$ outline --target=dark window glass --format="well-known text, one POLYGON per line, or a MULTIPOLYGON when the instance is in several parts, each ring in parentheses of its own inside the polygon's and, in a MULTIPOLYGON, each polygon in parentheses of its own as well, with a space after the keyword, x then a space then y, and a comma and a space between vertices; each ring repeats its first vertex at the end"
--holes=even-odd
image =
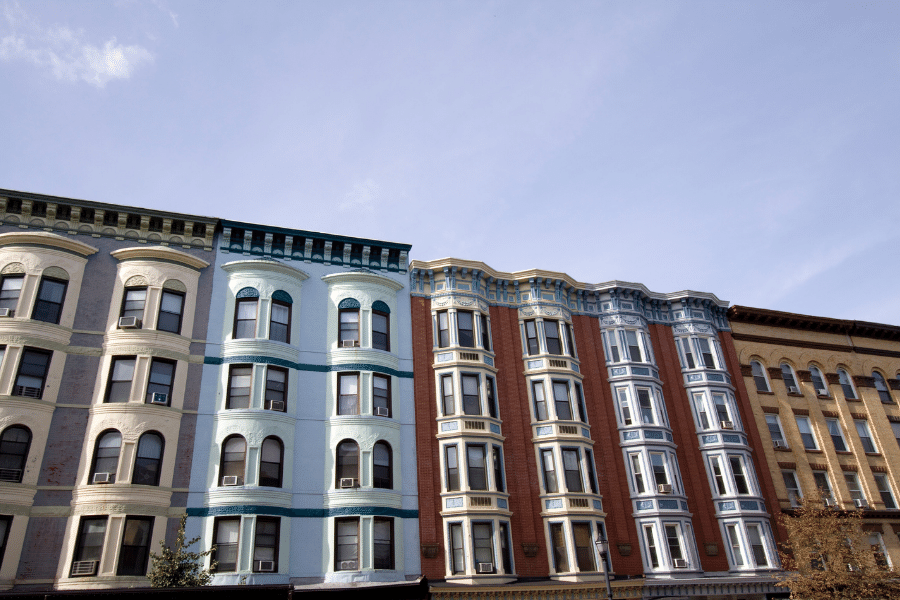
POLYGON ((496 490, 501 492, 505 491, 505 484, 503 476, 503 468, 502 451, 499 446, 492 446, 492 455, 494 474, 494 479, 496 490))
POLYGON ((359 447, 353 440, 345 440, 338 444, 337 451, 336 486, 338 488, 344 487, 341 480, 345 479, 349 479, 353 480, 353 487, 357 487, 359 480, 359 447))
POLYGON ((499 525, 499 535, 500 539, 501 555, 504 573, 511 574, 512 572, 511 543, 509 537, 509 528, 507 522, 501 522, 499 525))
POLYGON ((543 381, 534 381, 532 384, 532 388, 535 407, 535 417, 537 421, 544 421, 548 419, 548 414, 544 388, 543 381))
POLYGON ((61 312, 67 286, 67 282, 48 278, 42 278, 36 302, 32 316, 32 319, 49 323, 58 324, 60 320, 61 312))
POLYGON ((335 571, 352 570, 359 570, 359 517, 335 519, 335 563, 334 567, 335 571))
POLYGON ((473 313, 469 311, 457 311, 458 335, 459 345, 463 347, 474 347, 474 332, 473 313))
POLYGON ((554 381, 553 386, 554 401, 556 410, 557 419, 562 420, 572 420, 571 406, 569 400, 568 385, 566 382, 554 381))
POLYGON ((147 294, 147 287, 140 287, 138 288, 127 288, 126 287, 120 317, 135 317, 139 320, 143 320, 147 294))
POLYGON ((142 435, 139 441, 132 480, 134 484, 148 485, 155 486, 159 485, 163 452, 163 437, 155 432, 149 432, 142 435))
POLYGON ((486 385, 487 405, 490 417, 498 418, 498 412, 495 391, 495 380, 491 377, 486 377, 486 385))
POLYGON ((257 517, 254 543, 253 572, 278 572, 278 555, 280 524, 280 519, 276 517, 257 517))
POLYGON ((554 568, 557 573, 567 572, 569 570, 568 565, 565 537, 562 523, 550 523, 550 534, 553 554, 554 568))
POLYGON ((535 355, 540 353, 540 352, 535 321, 531 320, 524 323, 527 343, 527 351, 528 355, 535 355))
POLYGON ((654 413, 649 389, 642 388, 638 388, 637 391, 639 405, 642 423, 647 424, 654 424, 655 422, 654 413))
POLYGON ((652 453, 650 455, 652 470, 653 468, 655 483, 658 485, 664 485, 669 483, 665 465, 665 460, 662 454, 652 453))
POLYGON ((121 435, 118 431, 112 430, 103 433, 99 436, 96 445, 89 483, 94 483, 94 481, 101 481, 112 483, 115 481, 118 466, 121 443, 121 435))
POLYGON ((491 341, 489 324, 487 316, 483 314, 479 315, 481 330, 481 335, 482 347, 486 350, 491 350, 491 341))
POLYGON ((56 212, 56 218, 60 220, 71 220, 71 206, 65 205, 57 205, 56 212))
POLYGON ((150 541, 154 521, 154 517, 126 517, 117 573, 120 576, 141 576, 146 575, 148 565, 150 541))
POLYGON ((554 320, 544 320, 543 323, 547 347, 547 351, 549 354, 558 355, 562 354, 558 322, 554 320))
POLYGON ((260 463, 259 486, 282 487, 282 481, 283 446, 280 440, 274 437, 269 437, 264 440, 262 446, 260 456, 260 463))
POLYGON ((133 357, 114 357, 111 365, 107 391, 106 402, 113 403, 124 403, 129 401, 134 373, 136 359, 133 357))
POLYGON ((596 472, 592 450, 585 450, 586 466, 587 466, 589 483, 592 493, 598 493, 598 489, 596 477, 596 472))
POLYGON ((394 569, 393 530, 393 518, 375 517, 373 525, 373 567, 376 569, 394 569))
POLYGON ((681 338, 681 344, 687 368, 692 369, 696 368, 693 353, 691 346, 690 339, 688 338, 681 338))
POLYGON ((174 377, 175 363, 173 362, 161 359, 152 359, 147 392, 147 403, 157 400, 160 405, 164 395, 167 405, 171 403, 172 388, 174 377))
POLYGON ((202 238, 206 236, 206 224, 196 222, 192 224, 192 236, 202 238))
POLYGON ((673 560, 683 559, 680 541, 678 533, 678 527, 674 525, 666 525, 665 528, 666 539, 670 555, 673 560))
POLYGON ((30 448, 31 436, 30 430, 24 426, 14 425, 5 429, 0 437, 0 481, 21 483, 28 453, 30 448))
MULTIPOLYGON (((282 402, 282 411, 286 411, 286 395, 288 371, 277 367, 267 366, 266 373, 265 408, 271 410, 273 409, 273 402, 282 402)), ((249 386, 247 392, 249 403, 249 386)))
POLYGON ((129 213, 126 218, 126 227, 132 229, 140 229, 141 221, 141 216, 137 214, 129 213))
POLYGON ((630 359, 632 362, 642 362, 643 360, 640 344, 639 344, 636 331, 630 330, 626 330, 625 333, 630 359))
POLYGON ((563 464, 567 490, 570 492, 584 492, 581 473, 580 454, 577 449, 562 449, 563 464))
POLYGON ((283 302, 273 301, 272 304, 270 330, 269 336, 271 340, 290 343, 290 331, 291 305, 283 302))
POLYGON ((458 449, 456 445, 445 446, 446 480, 447 491, 456 491, 460 489, 458 454, 458 449))
POLYGON ((339 388, 338 415, 359 415, 359 388, 358 390, 359 376, 356 372, 352 374, 339 374, 338 379, 339 388))
POLYGON ((541 451, 541 459, 544 478, 544 486, 547 493, 558 493, 558 485, 557 478, 552 450, 546 449, 541 451))
POLYGON ((372 342, 373 348, 388 351, 390 350, 389 323, 389 315, 385 313, 377 311, 373 311, 372 316, 372 342))
POLYGON ((457 574, 465 572, 465 559, 463 542, 462 527, 461 523, 454 523, 449 525, 451 548, 451 574, 457 574))
POLYGON ((250 395, 252 375, 252 366, 239 366, 231 365, 229 372, 229 384, 226 409, 249 408, 250 402, 250 395))
POLYGON ((13 198, 8 198, 6 206, 6 211, 10 213, 16 214, 20 214, 22 209, 21 208, 22 204, 21 199, 13 198))
POLYGON ((7 308, 12 315, 16 309, 24 280, 24 276, 20 275, 3 276, 0 286, 0 308, 7 308))
POLYGON ((479 385, 479 377, 475 375, 462 375, 463 412, 467 415, 481 415, 479 385))
POLYGON ((574 385, 576 400, 578 407, 579 414, 579 418, 582 422, 586 423, 588 422, 584 400, 584 397, 581 384, 575 382, 574 385))
POLYGON ((234 334, 234 339, 256 338, 256 324, 258 303, 257 298, 237 299, 236 306, 234 334))
POLYGON ((215 559, 217 562, 216 572, 232 572, 237 570, 237 565, 239 550, 240 518, 235 518, 217 518, 215 521, 214 541, 215 545, 215 559))
POLYGON ((176 235, 183 235, 185 231, 185 222, 182 220, 172 220, 170 227, 171 234, 176 235))
POLYGON ((452 375, 445 375, 441 377, 442 402, 443 414, 445 416, 450 416, 455 414, 455 407, 452 375))
POLYGON ((0 516, 0 567, 2 567, 2 563, 6 548, 13 518, 12 516, 0 516))
POLYGON ((893 403, 893 399, 888 389, 888 387, 884 378, 879 372, 875 371, 871 374, 874 380, 874 384, 882 403, 889 404, 893 403))
POLYGON ((150 217, 148 223, 148 231, 153 232, 163 232, 163 219, 160 217, 150 217))
POLYGON ((162 292, 160 309, 158 317, 157 329, 178 334, 181 329, 184 300, 184 295, 180 293, 165 290, 162 292))
POLYGON ((243 485, 244 481, 246 450, 246 442, 244 438, 240 436, 233 436, 226 439, 222 447, 220 474, 221 474, 220 485, 225 485, 225 477, 236 477, 237 485, 243 485))
POLYGON ((378 442, 374 445, 373 454, 373 487, 385 489, 393 489, 392 480, 392 454, 390 446, 384 442, 378 442))
POLYGON ((495 572, 493 552, 492 527, 492 523, 481 523, 477 522, 472 524, 474 560, 476 572, 483 572, 481 565, 490 565, 490 572, 495 572))
POLYGON ((82 575, 95 575, 97 571, 97 566, 102 557, 103 547, 106 532, 107 516, 100 517, 82 517, 79 528, 73 559, 71 575, 75 576, 82 575))
POLYGON ((391 417, 391 395, 390 378, 379 375, 373 375, 373 399, 374 415, 380 416, 391 417))
POLYGON ((437 313, 438 321, 438 346, 442 348, 450 346, 449 325, 449 316, 446 310, 437 313))
POLYGON ((701 352, 701 356, 705 367, 711 369, 715 369, 716 367, 712 349, 709 340, 705 338, 698 338, 698 340, 701 352))
POLYGON ((566 340, 567 354, 570 356, 575 357, 574 344, 573 330, 571 324, 565 323, 566 336, 566 340))
POLYGON ((41 399, 45 380, 52 353, 48 351, 26 348, 23 353, 12 395, 41 399))
POLYGON ((474 490, 487 490, 487 481, 485 459, 485 447, 482 445, 466 445, 467 457, 467 469, 469 489, 474 490))
POLYGON ((340 309, 339 314, 340 325, 339 332, 339 340, 341 346, 359 346, 359 309, 340 309))
POLYGON ((591 528, 590 523, 573 523, 573 536, 575 548, 576 562, 579 571, 584 572, 596 571, 597 568, 594 557, 594 544, 591 533, 591 528))

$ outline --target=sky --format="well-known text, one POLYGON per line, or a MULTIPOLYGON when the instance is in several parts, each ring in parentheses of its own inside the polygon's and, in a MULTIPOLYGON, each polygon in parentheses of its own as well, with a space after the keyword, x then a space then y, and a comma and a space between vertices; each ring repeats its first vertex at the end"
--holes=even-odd
POLYGON ((0 2, 0 188, 413 244, 411 259, 430 260, 450 256, 483 262, 498 271, 541 269, 564 272, 581 282, 631 281, 664 293, 689 289, 711 293, 734 304, 900 325, 900 34, 900 2, 682 1, 386 1, 253 2, 148 0, 0 2))

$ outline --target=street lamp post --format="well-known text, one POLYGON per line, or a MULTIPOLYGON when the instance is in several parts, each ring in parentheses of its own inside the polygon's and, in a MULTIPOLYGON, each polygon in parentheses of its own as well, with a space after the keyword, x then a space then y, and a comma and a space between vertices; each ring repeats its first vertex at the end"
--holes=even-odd
POLYGON ((608 562, 609 545, 607 540, 601 531, 595 541, 598 552, 603 562, 603 571, 605 579, 606 590, 608 599, 612 600, 613 596, 611 589, 609 575, 609 560, 608 562))

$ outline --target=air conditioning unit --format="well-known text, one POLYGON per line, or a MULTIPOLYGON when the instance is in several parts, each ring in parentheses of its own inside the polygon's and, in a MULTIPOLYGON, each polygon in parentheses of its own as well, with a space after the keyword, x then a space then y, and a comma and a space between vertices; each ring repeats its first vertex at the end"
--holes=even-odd
POLYGON ((95 473, 92 479, 92 483, 97 484, 104 484, 111 483, 113 474, 105 472, 100 473, 95 473))
POLYGON ((71 574, 73 576, 91 576, 96 574, 98 563, 98 561, 93 560, 91 561, 75 561, 72 563, 71 574))
POLYGON ((0 317, 13 317, 14 315, 14 310, 9 308, 0 308, 0 317))
POLYGON ((141 328, 142 324, 141 320, 137 317, 131 316, 126 316, 124 317, 120 317, 118 321, 118 328, 123 329, 134 329, 141 328))
POLYGON ((357 561, 350 560, 348 561, 340 561, 339 566, 341 570, 357 570, 357 561))
POLYGON ((816 389, 816 391, 817 395, 822 396, 827 396, 828 394, 827 390, 823 389, 816 389))
POLYGON ((385 417, 389 417, 389 412, 388 408, 384 407, 376 407, 375 410, 375 415, 378 416, 385 417))
POLYGON ((658 484, 657 489, 658 487, 658 492, 664 494, 668 494, 672 493, 672 485, 670 484, 658 484))
POLYGON ((854 502, 855 507, 860 509, 867 508, 868 508, 868 504, 866 500, 864 499, 855 499, 854 502))
POLYGON ((352 488, 357 487, 355 478, 340 478, 340 488, 352 488))
POLYGON ((274 572, 275 568, 275 561, 257 561, 257 571, 262 572, 274 572))
POLYGON ((0 481, 15 482, 21 482, 22 476, 22 469, 0 469, 0 481))
POLYGON ((788 393, 794 394, 798 394, 799 392, 798 388, 795 386, 787 386, 787 389, 788 393))
POLYGON ((284 412, 285 406, 284 401, 272 400, 270 403, 269 409, 273 411, 284 412))
POLYGON ((776 449, 786 449, 787 445, 783 441, 777 440, 773 440, 773 447, 776 449))
POLYGON ((492 573, 494 569, 493 568, 493 563, 485 563, 479 562, 477 570, 478 573, 492 573))
POLYGON ((168 394, 162 393, 153 393, 150 400, 152 404, 168 405, 168 394))
POLYGON ((13 389, 13 395, 34 398, 40 398, 42 394, 42 388, 17 385, 15 385, 13 389))
POLYGON ((346 348, 350 348, 355 347, 358 345, 358 341, 354 340, 343 340, 342 343, 342 347, 346 348))
POLYGON ((823 498, 823 506, 831 508, 835 507, 835 501, 830 497, 827 497, 823 498))
POLYGON ((731 421, 721 421, 720 424, 721 429, 733 430, 734 428, 734 423, 731 421))
POLYGON ((686 560, 684 559, 675 559, 674 558, 673 563, 674 568, 687 568, 688 564, 686 560))
POLYGON ((239 476, 222 476, 222 486, 235 486, 239 485, 239 476))

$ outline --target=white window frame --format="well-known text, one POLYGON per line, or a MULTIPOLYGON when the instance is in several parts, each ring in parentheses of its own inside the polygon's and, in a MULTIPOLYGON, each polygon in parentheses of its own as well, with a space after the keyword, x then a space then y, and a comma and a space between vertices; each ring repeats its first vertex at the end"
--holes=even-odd
POLYGON ((789 501, 792 507, 798 507, 803 497, 803 492, 798 480, 796 471, 792 469, 784 469, 781 471, 782 475, 782 480, 785 486, 788 498, 789 501), (793 479, 794 487, 788 486, 787 479, 788 476, 793 479))
POLYGON ((880 453, 873 437, 867 421, 862 419, 854 419, 854 424, 864 450, 868 454, 877 454, 880 453), (868 445, 865 441, 868 440, 868 445))
POLYGON ((849 450, 847 445, 846 438, 843 433, 839 420, 835 418, 826 418, 826 426, 833 443, 837 452, 846 452, 849 450), (843 448, 838 448, 836 441, 836 439, 840 439, 843 448))
POLYGON ((769 393, 772 391, 767 372, 765 368, 759 360, 752 360, 750 364, 751 368, 751 375, 754 381, 754 386, 757 392, 769 393), (760 376, 764 385, 764 389, 760 389, 760 376), (757 375, 756 369, 760 369, 757 375))
POLYGON ((805 441, 803 441, 803 447, 808 450, 821 450, 812 427, 811 422, 808 416, 795 415, 795 420, 802 439, 803 435, 809 435, 813 442, 813 447, 808 447, 805 441), (801 425, 802 422, 805 425, 801 425))
POLYGON ((784 434, 784 430, 781 424, 779 415, 774 413, 766 413, 765 418, 773 443, 780 443, 785 448, 789 448, 784 434), (777 440, 776 437, 776 432, 777 434, 777 440))
POLYGON ((821 397, 830 397, 830 392, 829 385, 821 369, 817 366, 811 363, 808 368, 811 376, 811 382, 817 395, 821 397), (823 387, 821 388, 816 387, 816 380, 817 378, 823 387))
POLYGON ((846 370, 838 367, 837 372, 842 390, 846 399, 852 399, 854 400, 859 398, 858 393, 853 383, 852 378, 846 370), (850 394, 847 393, 849 388, 850 394))

